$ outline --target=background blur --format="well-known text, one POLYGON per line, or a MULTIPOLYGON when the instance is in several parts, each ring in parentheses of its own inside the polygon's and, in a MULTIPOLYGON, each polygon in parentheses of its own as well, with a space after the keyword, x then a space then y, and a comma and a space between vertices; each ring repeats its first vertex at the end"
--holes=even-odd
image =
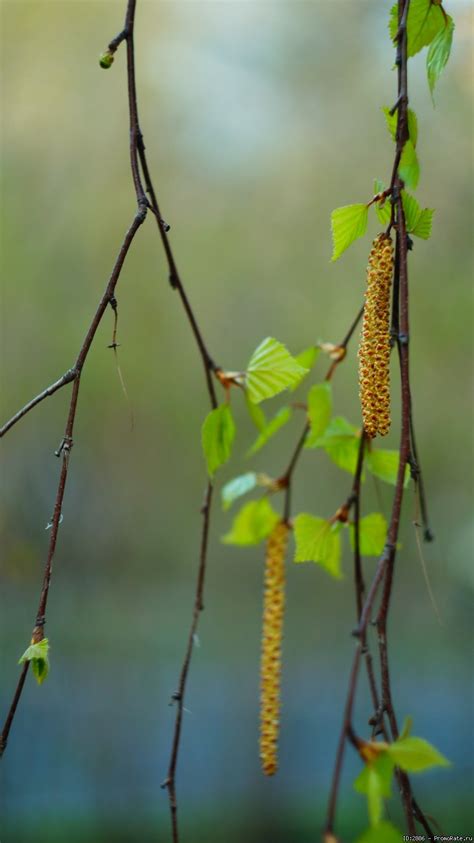
MULTIPOLYGON (((204 471, 199 428, 208 408, 202 370, 178 297, 170 289, 156 226, 150 217, 133 244, 118 287, 120 360, 135 414, 134 432, 110 350, 112 314, 104 318, 84 371, 71 469, 52 585, 47 628, 52 650, 52 674, 40 689, 30 676, 2 766, 2 843, 168 840, 168 803, 159 783, 165 778, 174 719, 168 700, 175 689, 193 602, 204 471)), ((389 179, 394 150, 380 108, 394 102, 396 81, 386 26, 390 3, 344 0, 301 2, 140 2, 136 25, 137 75, 141 120, 159 199, 188 292, 214 358, 226 368, 240 369, 263 336, 276 336, 295 353, 315 340, 340 342, 362 299, 370 239, 379 225, 332 266, 329 221, 333 207, 371 198, 374 178, 389 179)), ((454 50, 432 106, 425 76, 425 52, 410 62, 411 104, 419 117, 420 203, 436 209, 433 239, 417 242, 410 258, 412 299, 412 373, 418 438, 436 541, 424 550, 443 625, 439 625, 430 602, 414 542, 412 492, 408 492, 391 621, 390 647, 395 700, 400 718, 411 712, 417 733, 434 742, 454 763, 453 769, 422 775, 415 784, 421 805, 451 834, 472 833, 472 702, 469 612, 472 586, 471 309, 472 166, 470 3, 446 0, 456 23, 454 50)), ((122 26, 125 2, 2 0, 2 421, 72 365, 136 203, 129 173, 125 49, 107 73, 98 68, 98 54, 122 26)), ((354 615, 349 553, 342 584, 312 565, 289 566, 280 771, 273 781, 262 779, 257 752, 258 680, 263 548, 237 549, 219 543, 233 516, 215 506, 205 601, 190 677, 178 778, 180 817, 192 843, 303 843, 316 840, 323 820, 353 645, 349 634, 354 615)), ((35 615, 59 466, 53 454, 61 439, 69 396, 68 387, 33 411, 5 439, 2 474, 3 508, 1 709, 6 712, 35 615)), ((346 498, 350 479, 318 451, 308 451, 298 470, 293 510, 328 516, 346 498)), ((218 477, 218 484, 253 466, 276 476, 284 467, 303 422, 298 417, 252 462, 243 459, 254 434, 238 394, 233 397, 239 430, 235 456, 218 477)), ((351 841, 366 824, 366 803, 351 787, 360 764, 348 750, 338 828, 351 841)), ((355 344, 334 382, 336 410, 358 424, 355 344)), ((362 732, 367 719, 365 677, 361 677, 357 723, 362 732)), ((366 482, 364 509, 377 507, 372 481, 366 482)), ((391 487, 382 486, 383 506, 389 512, 391 487)), ((398 410, 389 445, 397 447, 398 410)), ((328 361, 320 359, 315 377, 321 379, 328 361)))

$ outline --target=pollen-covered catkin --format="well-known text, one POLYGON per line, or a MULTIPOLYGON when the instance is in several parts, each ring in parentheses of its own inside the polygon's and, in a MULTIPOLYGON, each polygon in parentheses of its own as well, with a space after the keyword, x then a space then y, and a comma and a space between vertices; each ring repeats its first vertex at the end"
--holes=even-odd
POLYGON ((261 665, 260 754, 263 772, 267 775, 273 775, 277 769, 277 751, 279 728, 281 669, 281 659, 285 590, 285 560, 289 528, 285 522, 279 522, 269 536, 266 549, 264 606, 263 619, 261 665))
POLYGON ((359 375, 360 397, 364 426, 367 436, 372 438, 379 434, 383 436, 388 433, 390 426, 390 385, 389 376, 390 354, 390 293, 393 270, 393 249, 391 237, 383 233, 374 239, 369 259, 362 332, 359 350, 359 375))

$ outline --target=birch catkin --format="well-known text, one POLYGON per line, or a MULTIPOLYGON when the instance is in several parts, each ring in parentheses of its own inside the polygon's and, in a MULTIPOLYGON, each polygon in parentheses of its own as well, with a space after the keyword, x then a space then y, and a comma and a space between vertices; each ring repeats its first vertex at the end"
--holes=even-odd
POLYGON ((281 669, 281 658, 285 589, 285 559, 289 529, 286 523, 280 522, 275 526, 267 542, 265 566, 265 584, 262 641, 261 668, 260 749, 262 768, 265 775, 273 775, 277 769, 277 751, 279 727, 281 669))
POLYGON ((359 349, 359 375, 360 397, 364 427, 367 435, 372 438, 379 434, 383 436, 388 433, 390 426, 390 389, 389 374, 390 352, 390 291, 393 272, 393 248, 391 238, 383 233, 374 239, 369 258, 362 333, 359 349))

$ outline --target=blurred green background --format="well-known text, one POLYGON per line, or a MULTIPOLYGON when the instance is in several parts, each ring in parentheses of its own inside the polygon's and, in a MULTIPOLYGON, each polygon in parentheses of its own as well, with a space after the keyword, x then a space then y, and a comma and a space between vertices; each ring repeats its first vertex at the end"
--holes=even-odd
MULTIPOLYGON (((159 786, 165 776, 175 714, 168 701, 176 686, 193 602, 205 469, 199 446, 201 422, 208 408, 201 365, 177 295, 170 290, 156 226, 150 217, 135 240, 118 286, 120 361, 136 419, 133 432, 110 349, 112 313, 103 320, 84 370, 73 454, 51 589, 47 628, 53 668, 43 688, 29 679, 2 766, 2 842, 168 840, 168 799, 159 786)), ((394 101, 396 84, 387 29, 389 2, 343 0, 302 2, 138 2, 136 29, 137 74, 141 120, 157 191, 183 277, 213 357, 225 368, 241 369, 263 336, 275 336, 296 353, 314 341, 341 341, 362 299, 370 236, 359 242, 336 264, 330 264, 330 211, 336 206, 370 199, 375 176, 388 181, 394 152, 380 108, 394 101)), ((424 775, 415 782, 418 799, 449 834, 472 832, 472 706, 470 620, 472 585, 472 402, 470 384, 472 313, 471 4, 446 0, 457 26, 453 54, 431 107, 422 54, 410 62, 411 104, 419 117, 420 203, 436 209, 433 238, 417 242, 410 258, 413 391, 418 439, 436 542, 424 551, 443 624, 431 606, 415 545, 412 489, 407 493, 390 628, 393 689, 399 717, 412 713, 416 732, 430 740, 453 761, 454 768, 424 775)), ((2 0, 2 420, 66 370, 73 362, 135 208, 129 171, 125 55, 122 48, 108 73, 98 67, 98 54, 122 25, 125 2, 2 0)), ((216 506, 212 526, 205 603, 190 675, 178 776, 180 814, 186 839, 195 843, 304 843, 320 837, 353 647, 350 631, 354 616, 350 557, 346 548, 344 582, 335 582, 314 565, 288 566, 280 774, 268 781, 260 773, 257 746, 258 678, 263 548, 237 549, 219 543, 232 518, 216 506)), ((3 442, 1 715, 7 710, 35 615, 59 467, 53 453, 62 438, 69 386, 20 422, 3 442)), ((347 496, 350 480, 319 451, 307 451, 298 470, 293 510, 329 516, 347 496)), ((240 430, 234 456, 217 485, 249 467, 280 474, 302 425, 298 417, 252 462, 243 459, 254 434, 239 395, 232 396, 240 430)), ((366 826, 366 804, 351 788, 359 763, 348 750, 340 802, 339 831, 350 841, 366 826)), ((359 423, 355 344, 334 382, 336 411, 359 423)), ((369 705, 362 677, 355 724, 363 734, 369 705)), ((373 483, 365 482, 364 511, 378 507, 373 483)), ((382 487, 383 508, 390 511, 391 487, 382 487)), ((398 404, 389 446, 397 447, 398 404)), ((320 359, 315 377, 321 379, 327 362, 320 359)))

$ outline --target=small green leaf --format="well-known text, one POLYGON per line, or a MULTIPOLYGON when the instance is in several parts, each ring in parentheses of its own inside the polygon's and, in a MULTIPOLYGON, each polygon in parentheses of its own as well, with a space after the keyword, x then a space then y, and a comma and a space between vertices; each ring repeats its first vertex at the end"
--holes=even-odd
MULTIPOLYGON (((443 13, 439 5, 434 3, 430 0, 411 0, 407 20, 407 51, 408 57, 412 57, 424 47, 430 44, 445 24, 443 13)), ((398 30, 398 4, 396 3, 391 9, 389 29, 392 40, 394 40, 398 30)))
POLYGON ((422 213, 418 202, 415 197, 412 196, 405 191, 402 191, 402 201, 405 214, 405 217, 407 232, 411 232, 418 222, 421 214, 422 213))
MULTIPOLYGON (((405 214, 407 232, 415 234, 417 236, 424 236, 426 240, 431 232, 431 220, 433 212, 428 209, 421 210, 420 206, 415 197, 403 190, 401 195, 405 214), (417 230, 420 225, 420 232, 417 230)), ((382 207, 380 203, 376 203, 376 210, 378 218, 382 225, 386 225, 390 222, 391 214, 391 204, 388 198, 382 207)), ((375 195, 386 190, 380 181, 376 179, 374 193, 375 195)))
POLYGON ((253 354, 247 368, 245 380, 249 398, 253 403, 258 403, 265 399, 270 398, 287 388, 297 385, 309 370, 301 366, 290 354, 284 345, 272 338, 266 338, 258 347, 253 354))
POLYGON ((338 532, 329 521, 302 512, 294 520, 294 527, 296 547, 294 562, 306 562, 310 561, 320 564, 333 576, 339 579, 342 575, 340 569, 341 555, 340 537, 338 532))
POLYGON ((411 140, 409 138, 405 143, 402 152, 398 170, 400 177, 408 188, 416 189, 419 180, 420 170, 417 154, 414 146, 411 140))
POLYGON ((249 400, 247 393, 245 399, 247 410, 252 421, 256 428, 260 431, 264 429, 267 423, 266 417, 264 412, 262 408, 258 405, 249 400))
POLYGON ((276 414, 266 425, 261 431, 257 439, 248 451, 246 456, 251 456, 260 450, 290 419, 292 415, 292 409, 286 406, 281 408, 276 414))
POLYGON ((319 447, 323 448, 331 459, 341 468, 354 475, 356 470, 358 457, 360 438, 360 431, 346 420, 342 417, 334 417, 330 422, 323 435, 314 442, 313 447, 319 447))
POLYGON ((388 746, 387 750, 396 765, 406 772, 419 772, 435 766, 450 766, 450 762, 436 749, 424 739, 415 737, 403 737, 388 746))
MULTIPOLYGON (((361 519, 359 523, 360 553, 367 556, 380 556, 384 548, 387 534, 387 523, 385 517, 380 513, 372 513, 361 519)), ((355 544, 355 528, 353 524, 350 524, 350 540, 352 549, 354 550, 355 544)))
POLYGON ((434 211, 433 209, 426 208, 421 211, 415 226, 411 229, 408 230, 415 235, 423 239, 427 239, 431 236, 432 222, 434 211))
POLYGON ((407 738, 410 734, 412 729, 413 723, 413 719, 411 716, 407 716, 404 721, 402 729, 399 736, 399 740, 407 738))
POLYGON ((453 36, 455 26, 452 18, 448 16, 444 28, 440 30, 430 45, 427 57, 427 73, 430 91, 433 98, 435 85, 448 61, 451 51, 453 36))
POLYGON ((383 821, 378 824, 365 831, 358 839, 356 843, 402 843, 403 839, 402 833, 397 829, 388 821, 383 821))
POLYGON ((210 412, 207 416, 202 427, 202 445, 207 464, 209 476, 212 477, 217 469, 229 459, 231 453, 236 431, 231 409, 228 404, 223 404, 210 412))
POLYGON ((221 490, 222 504, 224 510, 228 510, 236 499, 246 494, 257 486, 258 482, 258 478, 256 472, 249 472, 239 476, 228 482, 221 490))
MULTIPOLYGON (((375 203, 375 209, 381 225, 385 226, 390 222, 391 214, 391 204, 390 199, 388 196, 385 200, 375 203)), ((374 184, 374 195, 384 192, 386 188, 382 181, 378 179, 375 179, 374 184)))
POLYGON ((266 496, 257 501, 251 501, 243 506, 234 518, 230 532, 223 537, 222 541, 227 544, 233 544, 242 546, 259 544, 263 540, 268 537, 276 523, 280 520, 279 516, 273 509, 266 496))
MULTIPOLYGON (((317 346, 310 346, 304 350, 294 357, 295 361, 301 366, 309 371, 312 369, 315 364, 320 352, 320 348, 317 346)), ((294 387, 290 387, 290 391, 294 391, 298 385, 297 383, 294 387)))
POLYGON ((380 822, 382 816, 383 804, 383 799, 391 797, 391 783, 393 775, 394 762, 386 752, 381 752, 374 762, 366 765, 354 782, 354 787, 357 792, 367 795, 368 801, 369 818, 372 826, 377 826, 380 822))
MULTIPOLYGON (((392 485, 396 485, 398 473, 399 459, 399 452, 395 450, 381 449, 369 451, 367 456, 366 463, 368 470, 375 476, 387 483, 392 485)), ((404 485, 407 486, 410 479, 410 470, 408 465, 405 472, 405 480, 404 485)))
MULTIPOLYGON (((408 133, 414 147, 416 148, 418 136, 418 124, 416 114, 412 109, 408 109, 408 133)), ((389 107, 383 107, 383 111, 385 115, 388 130, 393 140, 396 141, 396 135, 398 116, 398 112, 396 111, 391 115, 389 107)))
POLYGON ((364 204, 354 204, 338 208, 333 211, 331 217, 331 222, 333 241, 333 254, 331 260, 335 262, 341 255, 351 244, 356 239, 364 235, 367 227, 368 215, 368 207, 364 204))
POLYGON ((46 637, 39 642, 31 644, 19 660, 19 665, 31 661, 33 673, 40 686, 46 678, 49 672, 49 642, 46 637))
POLYGON ((307 400, 308 404, 308 417, 310 424, 310 430, 305 442, 305 447, 310 448, 316 447, 314 443, 322 436, 330 421, 332 410, 332 394, 331 385, 328 381, 323 383, 314 385, 309 391, 307 400))

